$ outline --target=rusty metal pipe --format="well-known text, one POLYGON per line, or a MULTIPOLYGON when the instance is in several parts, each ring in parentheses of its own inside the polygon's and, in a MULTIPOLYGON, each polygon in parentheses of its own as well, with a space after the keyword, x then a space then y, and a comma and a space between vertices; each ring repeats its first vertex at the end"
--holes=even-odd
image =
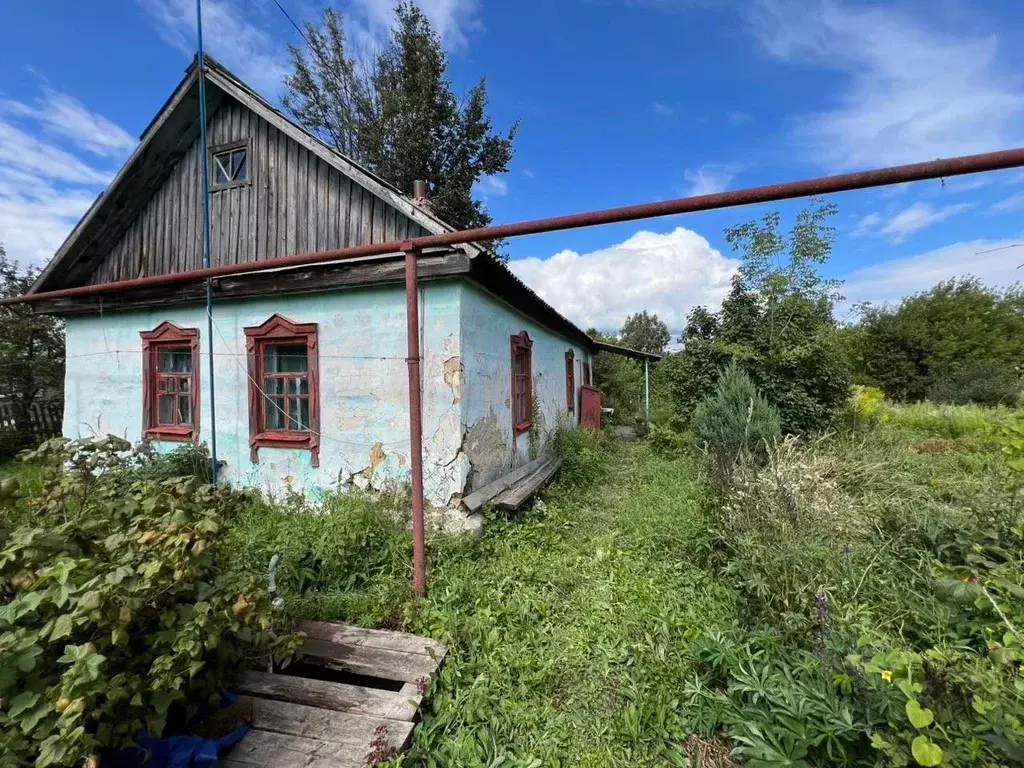
POLYGON ((414 591, 417 597, 426 597, 426 568, 422 454, 422 425, 419 309, 418 304, 418 252, 408 246, 405 250, 405 274, 407 329, 407 360, 409 395, 410 437, 410 458, 412 494, 413 558, 414 591))
POLYGON ((782 200, 814 195, 870 188, 901 183, 1013 168, 1024 166, 1024 148, 1008 150, 844 174, 656 202, 420 237, 407 241, 396 241, 293 255, 264 261, 216 267, 65 289, 0 299, 0 305, 42 301, 50 299, 97 295, 141 288, 192 282, 206 279, 322 263, 360 257, 402 252, 407 247, 417 250, 426 248, 477 242, 612 223, 782 200))

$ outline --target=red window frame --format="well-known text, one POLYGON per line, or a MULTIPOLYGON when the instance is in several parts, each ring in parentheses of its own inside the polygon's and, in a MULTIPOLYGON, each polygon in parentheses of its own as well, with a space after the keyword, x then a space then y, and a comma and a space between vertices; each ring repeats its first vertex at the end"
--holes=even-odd
POLYGON ((297 324, 276 313, 260 326, 245 328, 249 378, 248 385, 250 459, 254 463, 258 462, 258 448, 263 447, 302 448, 310 450, 312 467, 319 466, 320 429, 319 412, 317 323, 297 324), (308 395, 282 395, 286 400, 286 410, 288 400, 307 398, 309 403, 309 429, 268 429, 266 425, 266 409, 265 382, 267 378, 302 378, 294 372, 281 374, 265 372, 264 351, 267 346, 280 344, 305 345, 307 353, 306 374, 308 395))
POLYGON ((510 400, 514 433, 522 432, 530 429, 532 416, 532 341, 525 330, 510 337, 511 355, 511 390, 512 396, 510 400), (517 360, 520 356, 523 360, 523 373, 517 373, 517 360))
POLYGON ((573 350, 568 350, 565 354, 567 410, 571 414, 575 412, 575 362, 573 350))
POLYGON ((164 321, 150 331, 141 332, 143 359, 143 438, 165 441, 187 442, 197 440, 199 435, 199 329, 180 327, 169 321, 164 321), (187 347, 191 355, 191 373, 161 373, 158 369, 159 352, 166 349, 187 347), (189 378, 191 416, 191 424, 177 424, 180 379, 189 378), (175 396, 174 424, 159 424, 159 395, 169 395, 175 396), (159 391, 162 385, 166 391, 159 391))

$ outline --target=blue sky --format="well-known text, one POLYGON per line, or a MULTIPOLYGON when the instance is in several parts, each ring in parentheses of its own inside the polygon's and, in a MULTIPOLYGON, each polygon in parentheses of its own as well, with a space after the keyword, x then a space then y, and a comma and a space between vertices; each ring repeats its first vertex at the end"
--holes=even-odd
MULTIPOLYGON (((522 121, 511 171, 480 186, 496 222, 502 222, 1024 145, 1024 45, 1024 3, 995 0, 909 0, 872 3, 850 0, 521 0, 421 0, 450 51, 452 76, 461 91, 486 74, 496 126, 522 121)), ((118 167, 183 73, 193 47, 193 0, 95 0, 89 3, 7 3, 0 12, 0 24, 8 32, 0 56, 0 239, 14 258, 40 264, 47 259, 118 167)), ((974 274, 991 284, 1010 284, 1023 275, 1024 248, 987 251, 1024 240, 1024 171, 1009 171, 837 196, 839 238, 829 272, 846 279, 850 300, 889 301, 955 275, 974 274)), ((692 304, 719 302, 735 263, 721 233, 724 227, 762 215, 768 208, 750 207, 518 239, 508 243, 515 271, 579 324, 615 328, 628 313, 647 307, 678 329, 692 304)), ((204 0, 208 50, 275 102, 287 64, 285 46, 299 37, 270 0, 204 0)), ((385 36, 390 13, 388 0, 338 1, 355 44, 372 48, 385 36)), ((280 0, 298 20, 317 17, 320 5, 309 0, 280 0)), ((772 205, 791 215, 800 203, 772 205)))

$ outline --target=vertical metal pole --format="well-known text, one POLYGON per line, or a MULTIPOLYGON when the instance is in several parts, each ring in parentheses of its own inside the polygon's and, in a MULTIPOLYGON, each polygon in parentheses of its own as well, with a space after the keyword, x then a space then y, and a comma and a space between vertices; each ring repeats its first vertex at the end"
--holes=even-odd
POLYGON ((650 401, 649 380, 649 360, 645 356, 644 361, 644 368, 645 408, 645 418, 649 420, 650 401))
POLYGON ((407 324, 407 360, 409 391, 410 435, 410 461, 412 477, 412 509, 414 586, 416 597, 426 596, 426 574, 422 452, 422 434, 420 340, 418 294, 418 276, 417 251, 408 248, 405 252, 405 273, 407 324))
MULTIPOLYGON (((196 0, 198 83, 199 90, 202 191, 203 213, 204 265, 208 270, 211 266, 211 249, 207 128, 204 56, 202 38, 202 17, 201 0, 196 0)), ((212 304, 213 300, 212 278, 206 279, 207 339, 210 395, 209 400, 211 440, 211 475, 213 483, 218 482, 218 463, 216 433, 214 352, 212 304)))

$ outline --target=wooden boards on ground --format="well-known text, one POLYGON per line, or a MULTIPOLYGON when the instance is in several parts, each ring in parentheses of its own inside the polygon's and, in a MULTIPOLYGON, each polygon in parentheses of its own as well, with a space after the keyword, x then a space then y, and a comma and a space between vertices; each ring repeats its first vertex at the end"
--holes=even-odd
POLYGON ((297 628, 306 634, 302 662, 345 675, 358 675, 358 683, 246 670, 238 675, 234 689, 253 706, 252 731, 227 755, 223 765, 233 768, 364 768, 408 748, 422 696, 446 655, 446 648, 437 641, 388 630, 368 630, 332 622, 300 622, 297 628))
POLYGON ((506 510, 516 510, 546 486, 554 478, 561 466, 561 459, 548 459, 531 473, 497 496, 492 501, 495 507, 506 510))

